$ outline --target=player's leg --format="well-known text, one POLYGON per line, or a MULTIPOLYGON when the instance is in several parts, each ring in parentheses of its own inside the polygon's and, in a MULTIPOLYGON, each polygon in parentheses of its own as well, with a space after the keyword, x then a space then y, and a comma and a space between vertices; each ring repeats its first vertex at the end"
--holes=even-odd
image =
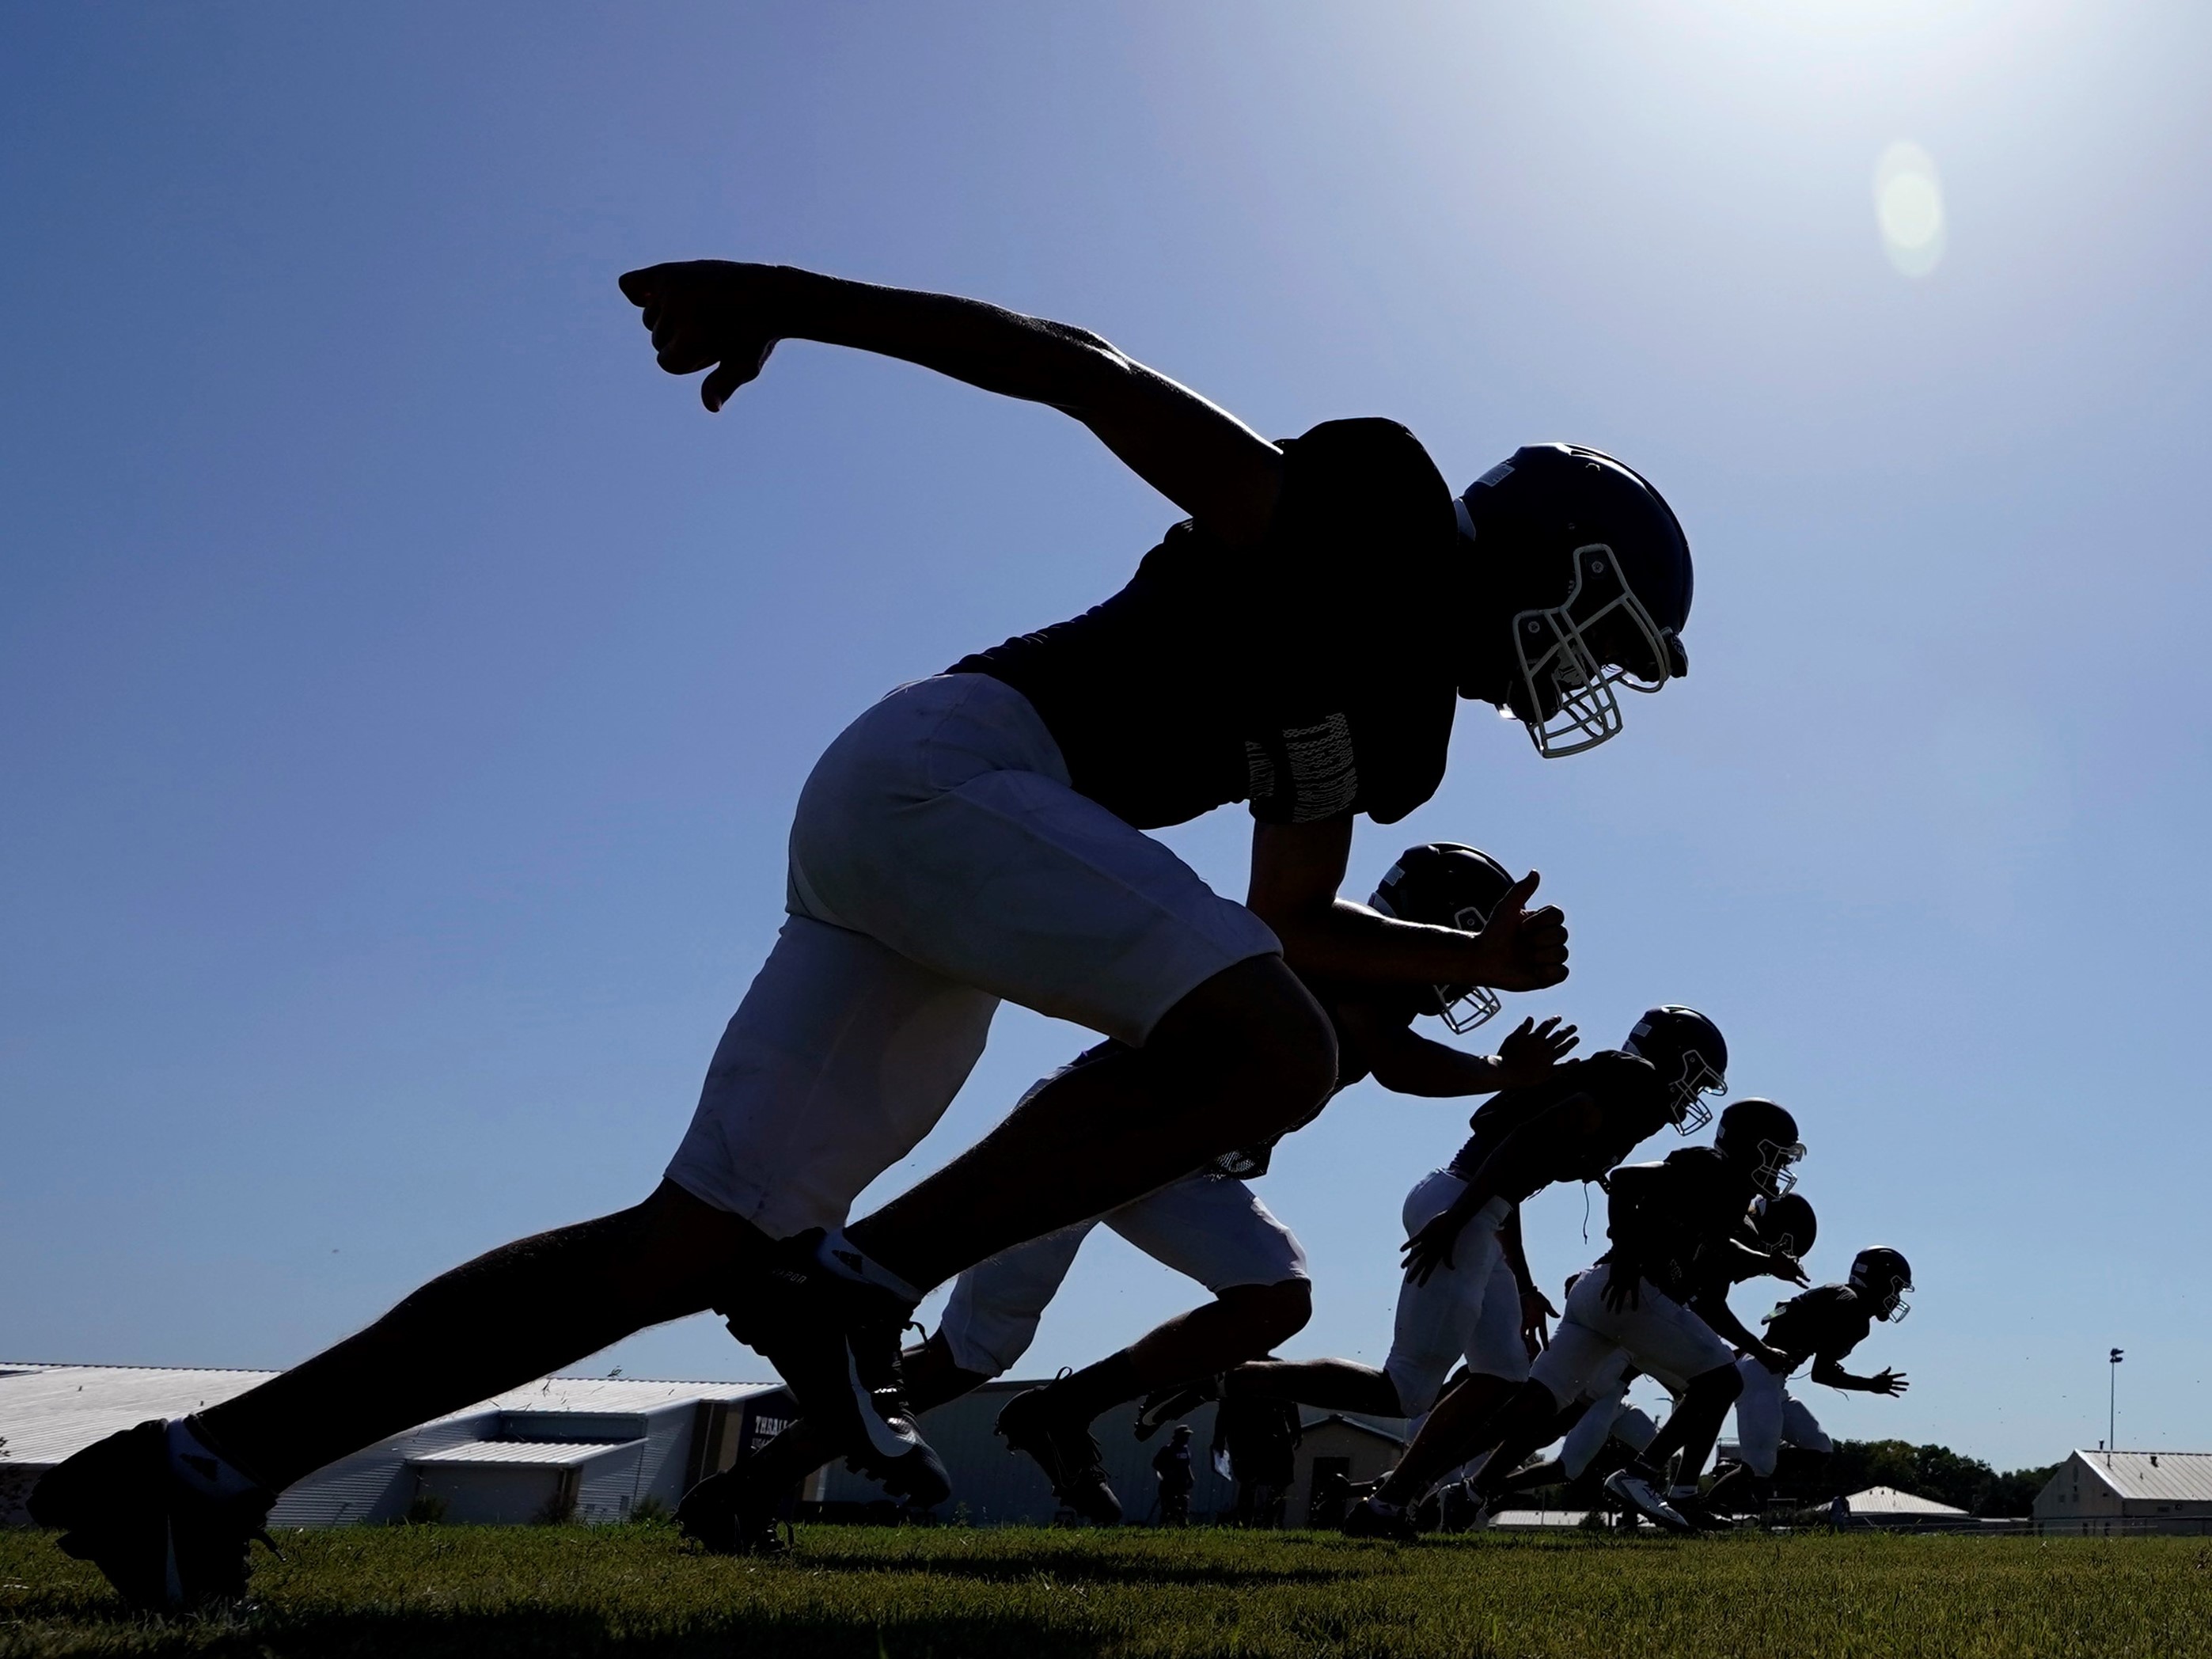
POLYGON ((1530 1375, 1530 1361, 1521 1330, 1519 1285, 1501 1250, 1492 1250, 1486 1284, 1473 1313, 1471 1330, 1462 1327, 1468 1374, 1439 1400, 1396 1467, 1385 1478, 1375 1495, 1380 1503, 1402 1505, 1418 1501, 1437 1482, 1490 1444, 1492 1421, 1530 1375))
POLYGON ((1127 1349, 1010 1401, 998 1421, 1000 1434, 1038 1459, 1064 1500, 1093 1520, 1119 1512, 1089 1425, 1102 1411, 1156 1389, 1218 1373, 1296 1334, 1311 1315, 1304 1249, 1244 1182, 1194 1173, 1105 1214, 1103 1222, 1164 1265, 1197 1280, 1214 1292, 1213 1301, 1162 1323, 1127 1349))
POLYGON ((769 1353, 811 1413, 851 1424, 858 1455, 881 1462, 913 1455, 911 1424, 894 1427, 872 1401, 897 1401, 896 1332, 922 1291, 1006 1248, 1098 1213, 1308 1112, 1334 1082, 1334 1037, 1324 1014, 1281 961, 1274 935, 1248 910, 1214 894, 1173 853, 1073 789, 1057 746, 1026 699, 987 676, 928 680, 893 694, 833 743, 803 791, 791 841, 793 912, 866 936, 942 980, 1011 1000, 1121 1039, 1130 1049, 1054 1078, 976 1147, 872 1218, 793 1243, 737 1296, 740 1336, 769 1353))
POLYGON ((259 1387, 198 1414, 209 1437, 272 1490, 279 1490, 337 1458, 381 1438, 575 1362, 643 1328, 703 1310, 731 1271, 759 1257, 768 1242, 756 1227, 665 1182, 635 1207, 502 1246, 428 1283, 362 1331, 259 1387))
MULTIPOLYGON (((1413 1418, 1431 1411, 1469 1343, 1498 1253, 1497 1229, 1504 1207, 1500 1205, 1470 1221, 1455 1249, 1452 1263, 1439 1266, 1424 1283, 1402 1279, 1395 1306, 1393 1347, 1380 1370, 1340 1358, 1255 1363, 1241 1367, 1224 1381, 1230 1393, 1293 1401, 1322 1409, 1413 1418)), ((1409 1190, 1401 1211, 1407 1237, 1425 1226, 1466 1189, 1462 1178, 1439 1170, 1425 1176, 1409 1190)))
POLYGON ((89 1447, 50 1473, 31 1498, 35 1518, 66 1531, 63 1547, 100 1565, 128 1599, 143 1605, 168 1605, 234 1596, 244 1591, 246 1547, 279 1492, 311 1472, 362 1447, 579 1360, 643 1327, 701 1311, 733 1273, 765 1253, 769 1241, 750 1224, 666 1183, 634 1208, 507 1244, 432 1280, 362 1331, 271 1381, 190 1418, 144 1424, 89 1447))
MULTIPOLYGON (((1608 1266, 1602 1263, 1577 1277, 1551 1342, 1533 1364, 1529 1381, 1507 1406, 1499 1430, 1499 1443, 1475 1488, 1485 1502, 1492 1502, 1518 1464, 1543 1443, 1557 1415, 1570 1401, 1590 1391, 1601 1380, 1618 1376, 1622 1348, 1602 1293, 1611 1274, 1608 1266)), ((1647 1512, 1662 1519, 1668 1512, 1655 1493, 1647 1512)))
MULTIPOLYGON (((917 1416, 964 1395, 1016 1364, 1033 1340, 1042 1312, 1056 1293, 1094 1223, 1083 1223, 1016 1248, 969 1270, 957 1281, 939 1328, 927 1340, 901 1354, 901 1368, 909 1409, 917 1416)), ((773 1553, 781 1547, 775 1518, 794 1486, 838 1455, 835 1439, 802 1416, 761 1449, 695 1485, 678 1506, 678 1526, 714 1553, 773 1553)))
POLYGON ((1737 1463, 1717 1482, 1708 1498, 1709 1506, 1721 1514, 1747 1513, 1761 1508, 1775 1473, 1784 1433, 1785 1390, 1784 1380, 1753 1356, 1746 1355, 1736 1363, 1742 1386, 1735 1405, 1737 1435, 1737 1463))
POLYGON ((1334 1036, 1318 1005, 1279 957, 1255 957, 1224 969, 1182 997, 1153 1026, 1144 1046, 1057 1078, 961 1158, 872 1215, 846 1228, 848 1241, 915 1286, 927 1286, 1017 1242, 1109 1209, 1168 1182, 1218 1154, 1272 1135, 1310 1110, 1334 1083, 1334 1036), (1055 1172, 1050 1182, 1023 1178, 1037 1169, 1055 1172))
POLYGON ((1691 1310, 1646 1282, 1642 1285, 1636 1306, 1607 1310, 1608 1328, 1635 1364, 1653 1375, 1685 1379, 1673 1411, 1642 1456, 1644 1468, 1658 1472, 1679 1452, 1683 1459, 1666 1499, 1675 1511, 1702 1525, 1710 1519, 1699 1501, 1697 1480, 1712 1451, 1729 1411, 1744 1389, 1733 1350, 1691 1310))

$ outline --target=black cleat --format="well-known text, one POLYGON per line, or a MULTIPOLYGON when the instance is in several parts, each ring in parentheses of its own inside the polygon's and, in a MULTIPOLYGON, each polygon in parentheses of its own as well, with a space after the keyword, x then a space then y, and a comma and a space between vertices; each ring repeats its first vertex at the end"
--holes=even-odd
POLYGON ((702 1480, 685 1492, 674 1516, 680 1532, 711 1554, 774 1557, 789 1553, 789 1546, 777 1522, 783 1492, 775 1484, 757 1477, 757 1457, 744 1456, 726 1470, 702 1480))
POLYGON ((71 1456, 39 1480, 27 1504, 34 1522, 62 1532, 57 1542, 64 1553, 94 1564, 126 1601, 141 1609, 187 1609, 242 1599, 246 1588, 248 1544, 258 1538, 274 1551, 263 1525, 276 1495, 258 1488, 230 1499, 207 1498, 176 1477, 169 1467, 166 1423, 155 1419, 104 1438, 71 1456))
POLYGON ((1347 1510, 1340 1528, 1346 1537, 1381 1539, 1407 1543, 1417 1541, 1418 1533, 1410 1509, 1382 1504, 1370 1495, 1362 1498, 1347 1510))
POLYGON ((1003 1408, 995 1423, 996 1431, 1006 1440, 1010 1451, 1028 1455, 1043 1470, 1056 1496, 1078 1515, 1100 1526, 1117 1525, 1122 1519, 1122 1508, 1103 1471, 1102 1452, 1086 1422, 1056 1409, 1048 1388, 1042 1387, 1019 1393, 1003 1408))
POLYGON ((781 1373, 804 1414, 825 1431, 850 1465, 915 1508, 931 1508, 949 1498, 951 1487, 942 1462, 921 1433, 907 1401, 899 1368, 900 1346, 912 1309, 890 1292, 831 1273, 814 1258, 823 1233, 817 1228, 780 1242, 769 1264, 747 1276, 732 1297, 737 1310, 724 1310, 731 1334, 767 1357, 781 1373))

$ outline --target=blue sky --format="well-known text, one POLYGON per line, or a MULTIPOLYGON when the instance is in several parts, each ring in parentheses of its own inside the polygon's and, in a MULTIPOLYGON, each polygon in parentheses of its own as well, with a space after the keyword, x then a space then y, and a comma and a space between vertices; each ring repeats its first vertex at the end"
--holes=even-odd
MULTIPOLYGON (((1692 672, 1596 754, 1543 763, 1516 729, 1469 710, 1441 793, 1405 825, 1359 831, 1362 888, 1412 839, 1467 838, 1543 873, 1575 930, 1574 978, 1515 1012, 1561 1011, 1608 1042, 1654 1000, 1703 1006, 1730 1035, 1735 1084, 1798 1111, 1828 1278, 1865 1242, 1905 1248, 1921 1282, 1915 1316, 1864 1351, 1915 1378, 1900 1402, 1815 1394, 1838 1431, 1942 1440, 2004 1464, 2050 1462, 2105 1433, 2105 1349, 2124 1346, 2123 1443, 2212 1446, 2204 1079, 2207 547, 2212 115, 2200 82, 2212 21, 2184 4, 1623 2, 1553 6, 13 8, 0 21, 0 1351, 27 1358, 274 1365, 301 1357, 481 1248, 641 1197, 686 1123, 708 1054, 777 925, 788 807, 819 746, 881 690, 1111 592, 1174 514, 1071 423, 883 362, 793 345, 719 419, 653 368, 614 276, 663 257, 747 256, 973 294, 1089 326, 1278 434, 1343 414, 1404 419, 1458 483, 1525 441, 1566 436, 1620 453, 1668 491, 1698 555, 1692 672), (1941 262, 1916 277, 1885 255, 1874 174, 1900 140, 1932 159, 1945 208, 1941 262)), ((1285 1149, 1263 1190, 1312 1252, 1318 1314, 1288 1352, 1382 1356, 1402 1191, 1457 1145, 1464 1112, 1360 1087, 1285 1149)), ((1027 1370, 1094 1358, 1192 1298, 1191 1286, 1102 1239, 1049 1315, 1027 1370)), ((972 1085, 888 1193, 969 1142, 1079 1035, 1009 1010, 972 1085)), ((761 1373, 708 1319, 637 1337, 591 1366, 698 1377, 761 1373)), ((1551 1281, 1588 1260, 1579 1193, 1532 1206, 1531 1255, 1551 1281)), ((1169 836, 1226 891, 1242 890, 1246 830, 1232 810, 1169 836)))

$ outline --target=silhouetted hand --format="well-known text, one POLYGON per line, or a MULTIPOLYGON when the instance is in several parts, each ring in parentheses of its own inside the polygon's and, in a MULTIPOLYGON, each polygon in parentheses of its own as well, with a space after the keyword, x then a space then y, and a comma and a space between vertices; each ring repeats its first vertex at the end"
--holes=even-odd
POLYGON ((1869 1391, 1887 1395, 1900 1395, 1905 1392, 1909 1385, 1905 1375, 1886 1368, 1868 1380, 1869 1391))
POLYGON ((1778 1376, 1785 1376, 1793 1367, 1790 1357, 1780 1350, 1765 1343, 1760 1343, 1746 1352, 1766 1369, 1778 1376))
POLYGON ((777 267, 722 261, 703 260, 660 264, 626 273, 618 281, 624 295, 642 309, 642 323, 650 331, 659 365, 678 376, 711 368, 701 387, 701 400, 709 412, 717 412, 738 388, 757 377, 780 337, 785 276, 777 267))
POLYGON ((1616 1314, 1640 1307, 1640 1272, 1617 1261, 1611 1264, 1602 1297, 1608 1309, 1616 1314))
POLYGON ((1500 1089, 1522 1087, 1541 1080, 1553 1066, 1579 1044, 1577 1028, 1571 1024, 1562 1026, 1558 1017, 1551 1017, 1538 1025, 1533 1018, 1524 1019, 1517 1028, 1501 1041, 1496 1055, 1500 1089))
POLYGON ((1524 1344, 1532 1360, 1539 1355, 1548 1343, 1547 1319, 1558 1318, 1559 1311, 1539 1290, 1531 1285, 1521 1291, 1521 1329, 1524 1344))
POLYGON ((1424 1285, 1438 1267, 1454 1267, 1454 1250, 1457 1238, 1471 1218, 1470 1213, 1455 1206, 1449 1207, 1410 1237, 1401 1247, 1406 1276, 1413 1285, 1424 1285))
POLYGON ((1539 989, 1557 984, 1567 977, 1567 932, 1562 911, 1551 905, 1530 912, 1522 908, 1540 883, 1540 873, 1532 871, 1512 886, 1497 905, 1478 939, 1486 958, 1479 982, 1498 989, 1515 991, 1539 989))
POLYGON ((1808 1286, 1811 1281, 1797 1258, 1780 1250, 1771 1253, 1771 1262, 1767 1271, 1769 1275, 1801 1286, 1808 1286))

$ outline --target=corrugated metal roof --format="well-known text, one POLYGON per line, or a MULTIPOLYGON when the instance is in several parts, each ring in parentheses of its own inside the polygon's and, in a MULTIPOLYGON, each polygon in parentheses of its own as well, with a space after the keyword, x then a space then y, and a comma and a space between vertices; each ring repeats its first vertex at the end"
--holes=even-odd
POLYGON ((568 1468, 580 1467, 600 1457, 619 1453, 633 1454, 645 1443, 641 1439, 618 1443, 598 1442, 505 1441, 473 1440, 410 1457, 410 1465, 489 1467, 545 1466, 568 1468))
MULTIPOLYGON (((46 1465, 55 1463, 94 1442, 149 1418, 174 1418, 234 1396, 278 1374, 272 1370, 0 1363, 0 1464, 46 1465)), ((773 1383, 554 1376, 532 1382, 446 1415, 459 1418, 491 1410, 635 1413, 697 1399, 734 1401, 777 1387, 773 1383)))
POLYGON ((1845 1501, 1854 1516, 1893 1515, 1966 1516, 1967 1510, 1921 1498, 1883 1485, 1849 1495, 1845 1501))
POLYGON ((0 1376, 0 1462, 40 1466, 57 1462, 95 1440, 150 1418, 173 1418, 229 1399, 276 1374, 271 1371, 159 1368, 56 1366, 40 1369, 24 1368, 0 1376))
POLYGON ((2169 1502, 2212 1502, 2212 1452, 2149 1452, 2118 1450, 2109 1453, 2100 1450, 2078 1450, 2074 1454, 2087 1469, 2125 1499, 2169 1502))

